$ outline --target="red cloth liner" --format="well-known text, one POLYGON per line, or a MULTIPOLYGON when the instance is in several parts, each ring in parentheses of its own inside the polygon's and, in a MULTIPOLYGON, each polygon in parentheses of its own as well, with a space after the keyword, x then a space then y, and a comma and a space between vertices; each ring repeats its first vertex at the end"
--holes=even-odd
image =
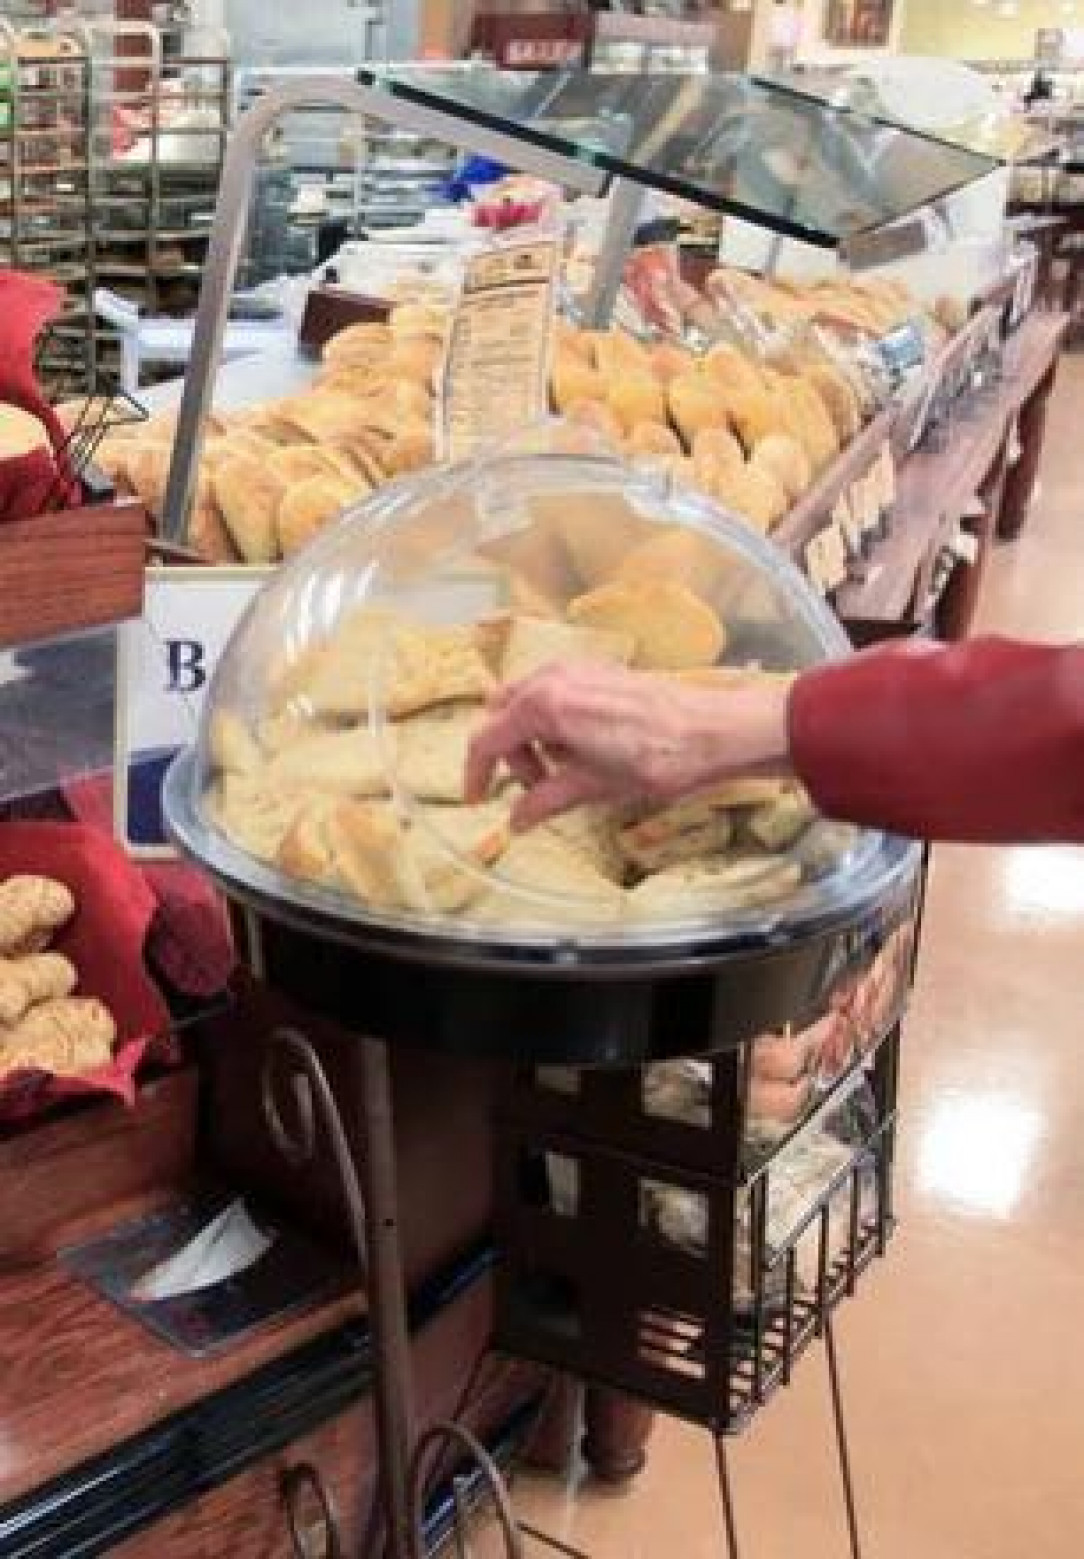
MULTIPOLYGON (((205 999, 220 995, 228 985, 237 962, 222 901, 209 879, 195 868, 177 862, 136 865, 154 900, 154 913, 147 942, 147 955, 154 969, 177 991, 192 998, 205 999)), ((63 793, 73 816, 111 836, 113 828, 112 776, 95 776, 67 784, 63 793)))
POLYGON ((8 1122, 26 1117, 62 1100, 87 1095, 112 1095, 131 1105, 135 1100, 135 1075, 150 1046, 168 1034, 171 1020, 167 1005, 146 972, 143 948, 155 908, 154 896, 124 852, 97 829, 61 822, 10 822, 0 824, 0 880, 19 874, 48 876, 67 885, 75 896, 77 907, 73 920, 56 937, 52 946, 71 960, 79 972, 78 996, 96 997, 106 1004, 117 1022, 118 1037, 113 1064, 79 1078, 57 1078, 37 1073, 22 1073, 0 1080, 0 1120, 8 1122))
POLYGON ((35 347, 42 330, 62 312, 65 290, 46 279, 6 268, 0 270, 0 402, 19 407, 36 417, 45 427, 54 453, 41 450, 0 463, 0 522, 30 518, 42 512, 49 498, 58 498, 60 508, 77 500, 77 490, 68 456, 65 430, 37 380, 35 368, 35 347))

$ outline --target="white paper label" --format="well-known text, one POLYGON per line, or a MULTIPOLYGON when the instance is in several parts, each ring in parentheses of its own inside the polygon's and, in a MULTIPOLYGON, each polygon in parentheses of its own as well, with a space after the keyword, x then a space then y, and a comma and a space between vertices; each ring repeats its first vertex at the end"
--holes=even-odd
POLYGON ((548 412, 548 376, 560 249, 555 239, 536 239, 525 242, 500 244, 477 255, 467 265, 461 294, 451 325, 441 396, 442 458, 450 462, 467 459, 484 447, 512 437, 540 421, 548 412))
POLYGON ((147 571, 144 618, 118 630, 117 712, 114 808, 116 835, 135 855, 168 856, 171 852, 161 813, 161 787, 165 772, 177 752, 196 741, 206 693, 219 660, 239 620, 270 572, 262 569, 164 568, 147 571))

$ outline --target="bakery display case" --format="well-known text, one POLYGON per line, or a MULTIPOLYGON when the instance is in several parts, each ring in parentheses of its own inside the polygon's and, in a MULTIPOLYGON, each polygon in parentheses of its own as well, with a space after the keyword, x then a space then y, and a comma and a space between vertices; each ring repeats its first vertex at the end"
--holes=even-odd
MULTIPOLYGON (((724 787, 701 806, 622 819, 592 814, 544 840, 513 840, 509 824, 514 787, 464 805, 466 749, 494 689, 561 655, 630 664, 693 686, 785 675, 846 650, 835 619, 768 544, 690 495, 606 460, 543 455, 489 462, 417 480, 370 502, 276 575, 235 637, 216 677, 199 749, 172 776, 166 805, 179 840, 236 898, 355 950, 373 971, 365 990, 384 988, 380 1021, 408 1034, 419 1019, 409 990, 395 994, 396 960, 429 965, 424 1004, 434 1007, 443 969, 451 974, 440 1032, 479 1049, 537 1043, 578 1060, 576 1025, 569 1012, 554 1032, 535 1013, 533 986, 557 972, 571 1009, 575 977, 623 975, 628 983, 589 1050, 631 1060, 693 1041, 674 1016, 686 971, 698 993, 710 988, 713 966, 729 988, 741 975, 741 1007, 720 1000, 695 1049, 735 1043, 795 1016, 807 991, 815 1001, 827 944, 852 930, 917 869, 914 852, 819 823, 801 793, 781 784, 724 787), (666 978, 673 1005, 654 1033, 628 998, 666 978), (473 1023, 461 1022, 457 1002, 477 1000, 473 1023), (493 986, 494 1020, 486 1019, 487 982, 493 986)), ((605 987, 587 1000, 597 1014, 607 1002, 605 987)))

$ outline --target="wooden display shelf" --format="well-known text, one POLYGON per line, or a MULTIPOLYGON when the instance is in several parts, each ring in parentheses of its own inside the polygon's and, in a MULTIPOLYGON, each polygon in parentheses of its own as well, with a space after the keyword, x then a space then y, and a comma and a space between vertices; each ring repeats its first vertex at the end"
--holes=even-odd
POLYGON ((0 649, 109 626, 140 616, 143 608, 146 546, 150 525, 145 509, 133 501, 70 510, 0 526, 0 649))
MULTIPOLYGON (((350 1298, 314 1309, 281 1324, 266 1326, 224 1354, 199 1360, 181 1356, 50 1260, 6 1275, 0 1291, 0 1507, 48 1484, 51 1480, 115 1447, 360 1314, 359 1301, 350 1298)), ((138 1205, 123 1208, 124 1215, 140 1211, 138 1205)))
POLYGON ((773 539, 801 564, 805 547, 825 525, 840 500, 856 482, 869 473, 891 437, 897 413, 895 408, 888 408, 877 415, 858 436, 821 475, 779 526, 773 532, 773 539))
MULTIPOLYGON (((943 450, 920 450, 907 457, 901 467, 896 506, 887 537, 877 545, 861 579, 843 586, 835 601, 840 616, 847 623, 904 624, 912 620, 927 571, 998 464, 1007 442, 1013 437, 1018 417, 1029 421, 1029 435, 1020 463, 1030 470, 1031 482, 1015 484, 1013 525, 1018 529, 1028 502, 1042 444, 1042 424, 1032 414, 1038 400, 1045 406, 1068 323, 1065 315, 1033 314, 1006 350, 1005 375, 995 399, 965 407, 954 418, 943 450)), ((1008 522, 1008 489, 1003 500, 1003 523, 1008 522)))

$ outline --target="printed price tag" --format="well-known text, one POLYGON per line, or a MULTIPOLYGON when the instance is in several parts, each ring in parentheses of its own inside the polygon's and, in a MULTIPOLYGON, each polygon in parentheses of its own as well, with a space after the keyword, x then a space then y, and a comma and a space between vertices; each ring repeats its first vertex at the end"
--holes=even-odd
POLYGON ((560 251, 556 239, 536 239, 524 242, 502 243, 474 257, 468 264, 458 304, 452 321, 442 385, 440 422, 443 460, 466 460, 484 446, 511 437, 544 418, 548 410, 548 373, 560 251))
POLYGON ((118 651, 114 783, 114 820, 117 837, 136 856, 167 859, 172 853, 162 815, 161 794, 165 773, 179 751, 196 740, 207 690, 220 658, 241 616, 268 576, 268 570, 245 568, 164 568, 147 571, 143 619, 118 630, 118 651))

